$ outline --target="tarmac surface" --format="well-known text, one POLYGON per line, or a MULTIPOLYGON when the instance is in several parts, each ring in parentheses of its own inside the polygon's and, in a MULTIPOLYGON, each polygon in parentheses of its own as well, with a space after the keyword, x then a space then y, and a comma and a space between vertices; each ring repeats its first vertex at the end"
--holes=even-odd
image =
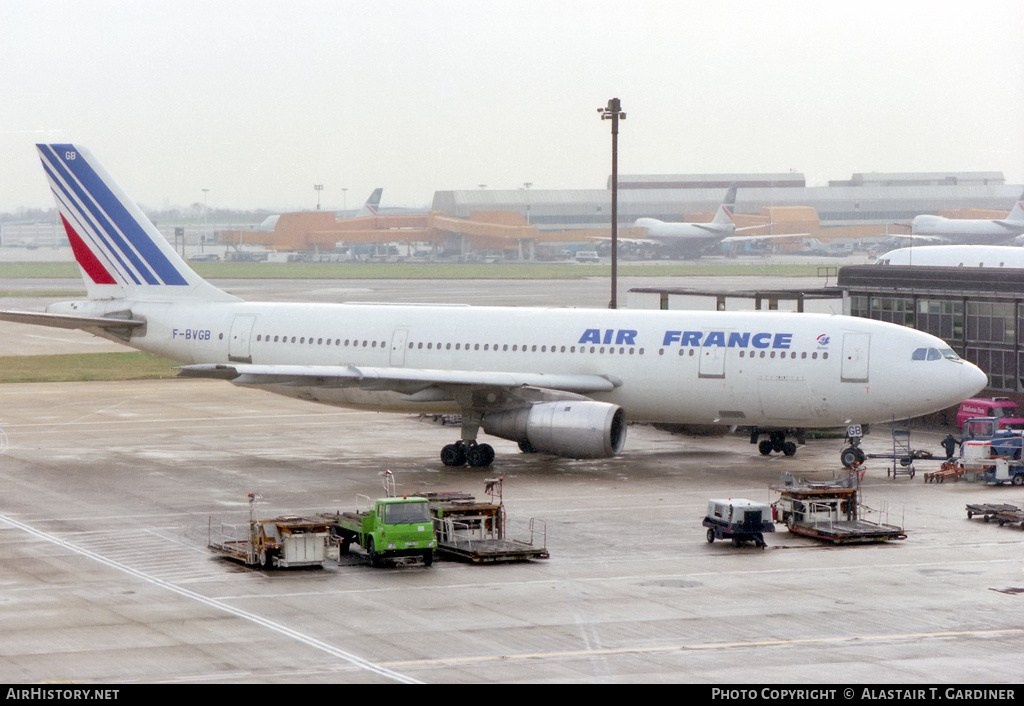
MULTIPOLYGON (((766 537, 767 549, 705 541, 703 518, 708 499, 737 497, 770 502, 781 473, 827 480, 843 471, 838 459, 843 439, 810 439, 793 458, 760 456, 745 434, 692 438, 632 425, 621 457, 586 462, 520 453, 513 443, 488 438, 498 453, 492 469, 446 468, 437 453, 459 433, 428 418, 370 413, 318 406, 214 381, 185 380, 0 385, 0 683, 515 683, 894 684, 1019 682, 1018 650, 1024 638, 1024 530, 966 518, 965 503, 1024 503, 1024 488, 966 483, 925 484, 923 478, 939 461, 917 461, 915 477, 888 477, 886 459, 866 463, 862 502, 875 508, 890 507, 889 521, 906 527, 908 539, 883 544, 835 547, 790 534, 782 527, 766 537), (261 495, 256 511, 263 518, 355 509, 358 495, 383 495, 380 472, 392 470, 400 492, 460 490, 484 497, 484 479, 501 475, 512 536, 522 536, 529 518, 541 520, 550 560, 481 566, 449 561, 374 569, 359 552, 314 569, 259 571, 213 555, 207 548, 211 520, 242 525, 249 519, 248 492, 261 495)), ((538 298, 567 305, 604 291, 604 283, 467 283, 346 283, 332 296, 308 282, 228 285, 243 298, 383 299, 409 297, 538 298)), ((55 337, 40 345, 51 353, 78 348, 72 333, 0 323, 0 357, 18 348, 21 335, 55 337)), ((943 428, 913 430, 911 445, 939 455, 943 428)), ((892 451, 889 429, 877 425, 864 443, 868 453, 892 451)), ((3 302, 4 308, 42 308, 39 301, 3 302)))

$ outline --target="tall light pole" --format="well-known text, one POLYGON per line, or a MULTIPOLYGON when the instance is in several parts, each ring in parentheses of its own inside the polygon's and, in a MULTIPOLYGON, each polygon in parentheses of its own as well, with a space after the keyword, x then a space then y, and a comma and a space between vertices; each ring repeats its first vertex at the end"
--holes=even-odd
POLYGON ((321 193, 324 188, 323 184, 315 184, 313 188, 317 193, 317 210, 319 211, 321 206, 320 197, 321 193))
POLYGON ((617 309, 617 180, 617 147, 618 127, 619 119, 626 119, 626 113, 621 111, 621 104, 619 98, 613 98, 608 101, 607 107, 598 109, 602 120, 611 120, 612 150, 611 199, 611 296, 609 308, 617 309))

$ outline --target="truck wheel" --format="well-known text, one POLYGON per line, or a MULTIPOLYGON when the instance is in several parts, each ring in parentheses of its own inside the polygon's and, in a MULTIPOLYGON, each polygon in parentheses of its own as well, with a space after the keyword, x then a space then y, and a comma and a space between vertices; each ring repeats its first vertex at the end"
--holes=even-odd
POLYGON ((708 543, 713 543, 715 539, 715 532, 713 528, 709 528, 706 535, 706 539, 708 543))
POLYGON ((1012 485, 1019 486, 1024 485, 1024 474, 1018 474, 1013 477, 1011 481, 1012 485))
POLYGON ((367 551, 369 555, 371 566, 378 567, 381 565, 381 560, 379 554, 376 552, 373 538, 372 537, 368 539, 367 547, 367 551))
POLYGON ((431 566, 433 561, 433 550, 427 549, 429 550, 424 551, 422 556, 424 565, 427 567, 431 566))

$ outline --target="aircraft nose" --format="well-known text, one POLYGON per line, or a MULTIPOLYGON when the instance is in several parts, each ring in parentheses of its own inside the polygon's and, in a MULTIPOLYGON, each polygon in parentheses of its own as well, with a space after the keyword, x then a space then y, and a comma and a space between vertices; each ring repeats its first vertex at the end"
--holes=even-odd
POLYGON ((988 381, 987 374, 975 365, 968 362, 964 361, 959 377, 959 393, 962 399, 972 398, 988 386, 988 381))

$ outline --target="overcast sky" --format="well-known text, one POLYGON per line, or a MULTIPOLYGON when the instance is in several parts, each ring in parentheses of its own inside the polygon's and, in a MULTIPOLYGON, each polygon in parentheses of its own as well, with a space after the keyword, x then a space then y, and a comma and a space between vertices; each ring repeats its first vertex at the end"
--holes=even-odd
POLYGON ((0 13, 0 211, 52 205, 33 145, 38 142, 78 142, 89 147, 139 203, 152 208, 201 202, 206 188, 210 207, 300 209, 316 206, 315 184, 323 184, 324 208, 357 207, 377 185, 384 187, 383 206, 427 206, 435 190, 487 188, 604 189, 610 170, 610 126, 596 110, 618 96, 627 114, 619 139, 619 173, 803 172, 812 186, 870 171, 1003 171, 1010 183, 1024 183, 1024 3, 1019 0, 890 0, 857 2, 521 0, 442 1, 182 0, 161 3, 120 0, 1 0, 0 13))

